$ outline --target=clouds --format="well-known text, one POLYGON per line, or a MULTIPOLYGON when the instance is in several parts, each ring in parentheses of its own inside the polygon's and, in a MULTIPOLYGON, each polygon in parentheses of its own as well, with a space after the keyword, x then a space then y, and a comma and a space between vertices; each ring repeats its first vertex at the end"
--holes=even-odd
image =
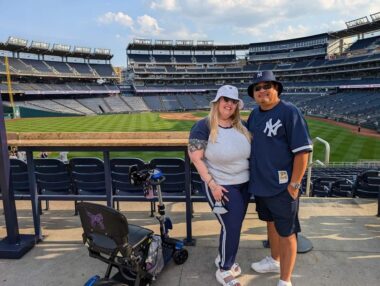
POLYGON ((119 11, 108 12, 98 17, 98 22, 103 25, 116 25, 129 29, 131 38, 138 38, 169 39, 174 40, 181 39, 202 40, 206 39, 221 43, 246 43, 288 39, 344 29, 346 21, 376 13, 380 6, 380 0, 315 0, 311 1, 297 0, 273 0, 269 1, 247 0, 146 0, 138 13, 127 13, 119 11))
POLYGON ((128 15, 122 12, 115 12, 117 13, 112 12, 108 12, 98 18, 98 20, 99 22, 104 24, 117 23, 123 26, 130 27, 134 26, 133 25, 133 19, 128 15))
POLYGON ((380 0, 273 0, 269 1, 255 0, 153 0, 131 1, 110 0, 104 1, 91 1, 91 10, 87 1, 76 1, 72 0, 58 1, 34 0, 25 2, 20 6, 17 1, 10 1, 3 7, 4 13, 0 20, 0 40, 6 40, 9 35, 14 35, 23 38, 54 42, 62 42, 72 45, 110 48, 114 56, 113 62, 123 66, 125 62, 125 47, 135 38, 174 40, 211 40, 219 44, 244 44, 280 40, 313 35, 330 31, 336 31, 346 28, 345 22, 375 13, 380 12, 380 0), (34 7, 44 7, 35 11, 34 7), (25 20, 20 22, 19 17, 25 20))
POLYGON ((150 5, 150 8, 154 9, 170 11, 174 11, 178 9, 177 5, 176 0, 160 0, 156 1, 152 1, 150 5))
MULTIPOLYGON (((150 1, 150 7, 159 12, 167 18, 172 17, 186 24, 186 27, 193 27, 194 31, 188 30, 186 34, 208 35, 210 39, 215 39, 227 43, 231 42, 231 38, 240 42, 243 36, 258 37, 262 41, 301 37, 345 28, 344 22, 376 12, 380 6, 380 0, 316 0, 312 1, 296 0, 275 0, 269 1, 247 0, 160 0, 150 1)), ((165 31, 176 31, 178 21, 173 20, 165 27, 165 31)), ((179 33, 170 33, 174 35, 179 33)))
POLYGON ((204 39, 203 40, 208 38, 207 34, 201 31, 190 31, 187 27, 183 26, 182 27, 178 27, 176 30, 171 32, 170 35, 173 38, 171 39, 185 40, 187 39, 200 40, 204 39))
POLYGON ((137 18, 138 28, 138 29, 134 31, 135 33, 139 34, 156 36, 161 34, 161 33, 164 29, 160 28, 156 19, 148 15, 144 15, 137 18))
POLYGON ((123 12, 108 12, 98 17, 98 23, 104 25, 117 24, 129 28, 132 33, 138 36, 148 36, 146 37, 158 36, 165 30, 158 25, 158 21, 154 18, 146 14, 139 16, 134 20, 127 14, 123 12))
POLYGON ((277 31, 269 37, 274 40, 283 40, 302 37, 311 34, 309 28, 301 24, 294 26, 293 25, 289 25, 283 29, 281 30, 277 30, 277 31))
POLYGON ((317 0, 316 2, 321 9, 326 10, 330 10, 335 11, 339 13, 347 13, 347 9, 349 11, 353 11, 359 9, 363 7, 368 7, 369 4, 374 1, 358 0, 317 0))

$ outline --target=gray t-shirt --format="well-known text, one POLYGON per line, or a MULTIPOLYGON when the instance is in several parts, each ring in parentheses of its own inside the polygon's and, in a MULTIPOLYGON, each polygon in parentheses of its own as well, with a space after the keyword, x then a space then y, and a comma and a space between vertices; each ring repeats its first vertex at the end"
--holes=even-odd
POLYGON ((244 135, 234 128, 225 128, 219 127, 217 139, 215 143, 209 142, 209 129, 207 121, 207 117, 197 122, 192 128, 190 135, 190 140, 194 139, 199 140, 207 141, 207 146, 205 152, 205 161, 210 173, 216 182, 217 183, 223 185, 231 185, 244 183, 249 180, 249 160, 251 148, 250 143, 244 135))

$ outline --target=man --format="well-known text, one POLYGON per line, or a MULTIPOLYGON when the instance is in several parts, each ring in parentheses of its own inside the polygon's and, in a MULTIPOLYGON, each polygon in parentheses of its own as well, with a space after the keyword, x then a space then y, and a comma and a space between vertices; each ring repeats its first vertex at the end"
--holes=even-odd
POLYGON ((312 149, 312 142, 309 135, 307 125, 301 113, 295 106, 280 99, 280 95, 283 89, 282 85, 275 77, 272 71, 263 71, 256 74, 252 83, 248 88, 248 95, 254 98, 258 105, 251 113, 248 119, 248 129, 253 135, 253 140, 250 161, 250 192, 254 194, 259 219, 267 222, 268 237, 271 249, 271 255, 251 265, 252 269, 259 273, 280 272, 280 279, 277 286, 291 286, 291 276, 295 264, 297 251, 297 233, 301 231, 298 216, 300 184, 307 166, 308 156, 312 149))

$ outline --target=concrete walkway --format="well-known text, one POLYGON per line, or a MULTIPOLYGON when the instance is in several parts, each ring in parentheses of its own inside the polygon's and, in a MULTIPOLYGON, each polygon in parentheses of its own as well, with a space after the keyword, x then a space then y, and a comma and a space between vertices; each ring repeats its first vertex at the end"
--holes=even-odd
MULTIPOLYGON (((380 285, 380 218, 376 217, 377 207, 377 200, 346 199, 302 198, 300 214, 302 233, 312 241, 314 249, 306 254, 299 254, 293 277, 293 285, 322 286, 322 285, 371 286, 380 285)), ((50 202, 50 211, 45 211, 41 217, 42 229, 45 239, 19 260, 0 260, 0 286, 34 286, 83 285, 88 278, 96 274, 102 275, 106 269, 106 264, 89 257, 87 250, 81 241, 82 230, 80 226, 79 217, 73 215, 73 202, 50 202)), ((219 285, 215 279, 215 266, 213 262, 217 252, 219 225, 205 203, 196 203, 193 224, 193 235, 196 240, 196 247, 186 247, 189 251, 189 259, 184 265, 178 266, 171 262, 164 270, 154 284, 162 286, 219 285)), ((250 269, 250 263, 269 254, 269 250, 262 247, 262 240, 266 238, 266 225, 259 220, 252 204, 244 222, 238 259, 243 271, 240 281, 245 286, 275 286, 279 276, 275 274, 258 274, 250 269)), ((141 225, 159 231, 155 219, 149 217, 149 203, 134 203, 122 202, 121 209, 131 223, 141 225)), ((167 208, 174 225, 173 237, 185 237, 185 216, 183 203, 168 203, 167 208)), ((33 234, 33 224, 30 208, 30 202, 17 202, 20 234, 33 234)), ((0 238, 5 237, 4 217, 0 216, 0 238)))

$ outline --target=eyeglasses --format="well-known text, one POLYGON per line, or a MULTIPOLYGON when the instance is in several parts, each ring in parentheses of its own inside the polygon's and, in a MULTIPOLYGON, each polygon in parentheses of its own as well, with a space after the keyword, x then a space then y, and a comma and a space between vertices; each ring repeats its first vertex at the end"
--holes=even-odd
POLYGON ((254 91, 258 92, 259 91, 262 89, 267 90, 271 89, 273 86, 273 84, 271 83, 266 83, 262 85, 257 85, 254 87, 254 91))
POLYGON ((227 97, 222 96, 221 98, 222 98, 224 102, 228 103, 229 102, 233 102, 231 103, 235 105, 240 101, 238 100, 232 99, 227 97))

